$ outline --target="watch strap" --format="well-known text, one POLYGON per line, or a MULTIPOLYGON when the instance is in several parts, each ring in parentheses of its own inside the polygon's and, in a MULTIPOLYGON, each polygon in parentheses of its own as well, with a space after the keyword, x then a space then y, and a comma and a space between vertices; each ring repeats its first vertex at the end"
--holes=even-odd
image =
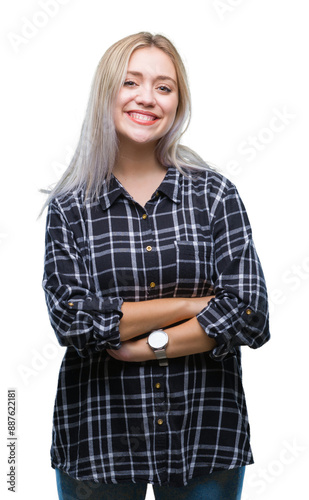
POLYGON ((147 339, 147 342, 150 347, 153 351, 158 361, 160 366, 168 366, 168 360, 166 354, 166 347, 168 343, 168 336, 166 332, 161 329, 156 329, 158 330, 153 330, 150 334, 147 339), (152 334, 159 333, 161 332, 165 335, 166 339, 166 340, 165 344, 160 347, 156 347, 152 346, 150 341, 149 341, 152 335, 152 334))
POLYGON ((166 355, 166 351, 164 347, 163 349, 160 349, 154 350, 155 355, 158 361, 160 366, 168 366, 168 360, 166 355))

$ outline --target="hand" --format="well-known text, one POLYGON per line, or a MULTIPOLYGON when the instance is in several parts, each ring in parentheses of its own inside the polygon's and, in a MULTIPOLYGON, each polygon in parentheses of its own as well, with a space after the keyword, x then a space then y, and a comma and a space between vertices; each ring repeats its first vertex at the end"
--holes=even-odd
POLYGON ((147 343, 147 339, 145 338, 135 341, 128 341, 122 342, 121 348, 117 350, 111 349, 106 349, 106 352, 112 357, 116 359, 121 361, 132 362, 139 362, 151 360, 156 358, 151 348, 147 343))

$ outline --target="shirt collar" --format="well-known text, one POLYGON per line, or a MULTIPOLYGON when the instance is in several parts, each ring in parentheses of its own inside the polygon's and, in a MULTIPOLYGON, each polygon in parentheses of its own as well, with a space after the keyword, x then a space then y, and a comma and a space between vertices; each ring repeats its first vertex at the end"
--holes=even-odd
MULTIPOLYGON (((167 172, 162 182, 158 188, 156 192, 161 192, 171 199, 175 203, 180 203, 179 193, 180 179, 181 173, 174 167, 168 167, 167 172)), ((103 210, 107 210, 116 200, 119 196, 123 195, 127 198, 129 196, 125 189, 112 173, 110 181, 108 186, 106 182, 103 183, 102 193, 99 198, 100 203, 103 210)))
POLYGON ((180 198, 179 194, 180 186, 180 180, 181 174, 174 166, 169 166, 166 175, 161 184, 158 188, 157 191, 161 192, 171 199, 175 203, 180 203, 180 198))
POLYGON ((125 190, 124 189, 114 176, 112 173, 109 183, 105 181, 102 188, 102 193, 99 198, 100 203, 103 210, 107 210, 121 194, 125 194, 125 190))

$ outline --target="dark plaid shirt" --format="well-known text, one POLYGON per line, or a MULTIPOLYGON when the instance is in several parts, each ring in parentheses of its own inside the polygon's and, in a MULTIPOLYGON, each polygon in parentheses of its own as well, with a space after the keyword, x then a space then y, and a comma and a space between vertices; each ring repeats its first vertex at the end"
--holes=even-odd
POLYGON ((85 203, 82 190, 50 202, 47 219, 45 267, 43 283, 51 322, 60 344, 67 347, 61 367, 55 404, 53 435, 51 452, 52 464, 78 479, 100 481, 108 483, 137 482, 182 485, 192 478, 218 470, 239 467, 253 462, 249 439, 250 435, 245 399, 241 379, 241 344, 257 349, 269 339, 267 295, 263 274, 253 242, 246 212, 235 186, 223 176, 210 170, 185 177, 171 166, 162 183, 144 207, 135 202, 114 176, 108 189, 104 184, 99 200, 85 203), (122 301, 142 301, 166 297, 192 297, 216 295, 197 317, 205 332, 216 339, 217 346, 210 352, 170 359, 168 367, 160 367, 157 361, 123 362, 110 357, 104 349, 120 347, 119 327, 122 301))

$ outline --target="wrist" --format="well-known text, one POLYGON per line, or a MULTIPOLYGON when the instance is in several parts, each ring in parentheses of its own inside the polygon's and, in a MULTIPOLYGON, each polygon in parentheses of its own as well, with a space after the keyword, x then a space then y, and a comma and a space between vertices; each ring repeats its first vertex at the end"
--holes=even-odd
POLYGON ((168 334, 162 329, 155 329, 148 335, 147 343, 158 361, 160 366, 168 366, 168 362, 166 354, 166 348, 168 344, 168 339, 169 341, 168 334))

